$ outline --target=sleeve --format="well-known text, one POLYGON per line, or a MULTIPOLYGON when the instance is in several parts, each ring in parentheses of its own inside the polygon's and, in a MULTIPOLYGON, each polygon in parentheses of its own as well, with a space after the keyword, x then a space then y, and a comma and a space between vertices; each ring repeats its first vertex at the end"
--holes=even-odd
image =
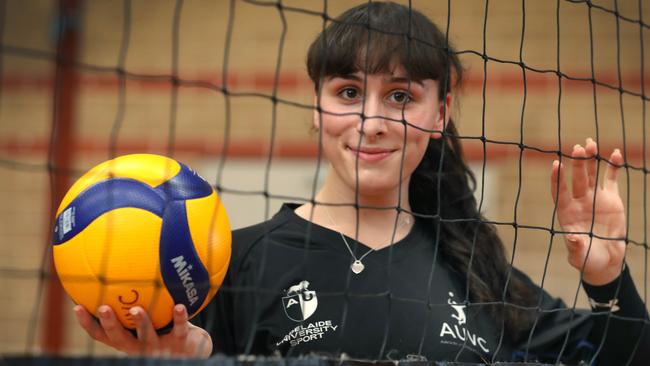
POLYGON ((649 318, 646 306, 636 290, 627 265, 619 278, 609 284, 602 286, 593 286, 582 283, 591 301, 592 307, 592 317, 593 326, 589 336, 590 341, 596 346, 596 354, 599 364, 606 365, 622 364, 635 365, 650 365, 650 327, 649 318))
POLYGON ((233 297, 232 274, 229 270, 221 287, 213 299, 199 315, 192 320, 194 324, 203 328, 210 334, 213 344, 213 354, 219 353, 229 355, 233 355, 237 353, 234 334, 233 311, 232 312, 233 297))
POLYGON ((517 353, 520 359, 529 361, 534 360, 552 363, 562 362, 572 364, 583 362, 590 364, 594 362, 598 365, 650 365, 650 333, 647 310, 636 290, 627 266, 618 278, 605 286, 593 286, 582 283, 593 304, 601 304, 589 310, 568 308, 562 300, 553 297, 535 285, 526 277, 521 280, 538 289, 540 297, 528 336, 520 340, 517 353), (610 309, 609 303, 617 306, 610 309))
POLYGON ((193 320, 194 324, 203 328, 210 334, 213 344, 213 354, 235 355, 244 353, 257 354, 268 354, 270 351, 265 343, 256 339, 252 342, 248 342, 254 328, 254 303, 256 297, 255 287, 257 283, 258 273, 255 269, 259 266, 254 255, 250 255, 251 250, 270 229, 272 222, 267 221, 247 228, 232 231, 232 252, 228 271, 220 288, 216 295, 201 313, 193 320))
POLYGON ((246 242, 241 237, 242 230, 234 230, 232 233, 232 248, 229 266, 225 277, 220 288, 215 296, 206 307, 192 322, 196 325, 206 330, 212 338, 213 347, 212 355, 217 354, 234 355, 242 352, 237 349, 236 334, 236 325, 234 307, 237 286, 236 281, 240 278, 239 269, 239 265, 242 249, 246 242))

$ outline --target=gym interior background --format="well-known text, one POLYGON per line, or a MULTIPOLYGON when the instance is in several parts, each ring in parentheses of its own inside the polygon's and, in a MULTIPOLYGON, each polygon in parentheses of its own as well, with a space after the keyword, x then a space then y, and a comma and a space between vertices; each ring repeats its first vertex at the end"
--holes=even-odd
MULTIPOLYGON (((0 239, 0 351, 5 352, 59 351, 70 354, 113 352, 105 347, 91 343, 75 322, 71 303, 66 297, 59 307, 48 280, 41 277, 49 271, 49 237, 55 180, 50 166, 62 155, 69 182, 89 168, 117 154, 146 152, 170 155, 197 169, 208 181, 223 188, 222 196, 234 228, 258 222, 272 214, 287 197, 310 198, 318 164, 317 137, 311 130, 313 90, 304 65, 307 47, 323 26, 323 11, 332 17, 360 1, 329 0, 301 0, 265 1, 186 0, 80 1, 64 21, 58 17, 60 2, 49 0, 1 1, 0 38, 0 177, 0 239), (64 56, 76 63, 57 63, 57 35, 62 26, 73 32, 64 56)), ((437 22, 460 52, 466 69, 465 87, 457 94, 453 112, 469 159, 479 178, 477 196, 488 219, 505 224, 497 228, 513 258, 514 264, 570 305, 588 306, 579 288, 579 273, 569 266, 561 237, 549 233, 554 224, 549 178, 552 160, 589 136, 598 138, 603 156, 619 146, 631 168, 621 172, 620 186, 628 214, 630 244, 626 256, 642 298, 648 298, 648 133, 647 99, 650 40, 650 4, 635 0, 552 1, 514 0, 480 1, 476 0, 414 0, 411 4, 437 22)), ((327 163, 321 162, 320 179, 327 163)))

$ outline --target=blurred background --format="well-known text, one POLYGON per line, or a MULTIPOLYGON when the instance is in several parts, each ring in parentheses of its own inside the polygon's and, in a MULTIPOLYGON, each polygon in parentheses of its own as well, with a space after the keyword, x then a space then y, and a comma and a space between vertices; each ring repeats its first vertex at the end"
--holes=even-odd
MULTIPOLYGON (((146 152, 170 155, 198 170, 208 181, 219 187, 234 228, 259 222, 273 214, 282 202, 311 199, 314 185, 326 173, 327 163, 318 164, 317 137, 311 131, 313 92, 304 64, 307 47, 324 25, 323 13, 332 18, 361 1, 284 0, 280 1, 161 0, 109 1, 0 0, 0 197, 0 352, 112 353, 89 340, 75 323, 71 303, 50 273, 50 230, 53 212, 68 185, 89 168, 118 154, 146 152)), ((469 159, 480 181, 476 194, 487 217, 501 224, 497 227, 516 265, 553 294, 578 307, 588 306, 579 288, 579 274, 568 265, 562 239, 549 233, 554 224, 549 178, 552 160, 589 136, 596 138, 605 157, 616 147, 621 148, 629 168, 621 173, 620 186, 628 214, 629 240, 627 259, 642 297, 647 298, 648 232, 648 133, 647 99, 650 39, 650 4, 642 0, 543 1, 531 0, 414 0, 411 4, 444 28, 464 61, 467 76, 453 112, 469 159)))

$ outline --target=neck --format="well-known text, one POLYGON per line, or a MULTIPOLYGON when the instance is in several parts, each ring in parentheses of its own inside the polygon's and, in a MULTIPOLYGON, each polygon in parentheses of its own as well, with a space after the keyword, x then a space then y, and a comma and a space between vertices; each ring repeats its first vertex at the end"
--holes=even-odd
POLYGON ((409 196, 409 179, 405 179, 403 182, 392 189, 371 191, 367 192, 361 191, 357 192, 354 186, 350 186, 344 182, 332 168, 316 197, 317 201, 330 204, 340 205, 344 205, 354 211, 355 202, 360 208, 360 214, 373 216, 374 213, 380 215, 391 211, 389 208, 396 212, 398 207, 403 210, 410 211, 409 196))
POLYGON ((306 204, 296 210, 297 214, 320 225, 342 233, 374 249, 380 249, 402 239, 409 233, 414 221, 413 217, 409 214, 410 210, 408 191, 408 181, 403 182, 401 193, 398 187, 393 191, 374 194, 357 195, 354 189, 350 189, 346 186, 335 184, 336 180, 329 177, 316 197, 316 205, 306 204), (359 208, 355 208, 355 202, 358 202, 359 208))

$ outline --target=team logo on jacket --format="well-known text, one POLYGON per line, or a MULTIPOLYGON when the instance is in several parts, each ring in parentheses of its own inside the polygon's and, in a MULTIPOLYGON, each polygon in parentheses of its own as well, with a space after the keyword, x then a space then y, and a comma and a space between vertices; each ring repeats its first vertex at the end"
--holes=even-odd
POLYGON ((287 291, 287 295, 282 298, 285 313, 289 319, 298 322, 304 321, 314 314, 318 305, 317 293, 308 289, 309 283, 308 281, 301 281, 299 284, 291 286, 287 291))
POLYGON ((296 325, 290 323, 287 328, 285 336, 276 341, 276 346, 288 345, 294 347, 326 338, 328 333, 335 332, 339 326, 335 324, 330 320, 317 319, 319 316, 312 317, 316 311, 318 304, 316 292, 308 289, 310 283, 304 280, 286 290, 286 296, 282 297, 282 306, 287 317, 292 320, 301 323, 296 325), (304 321, 311 317, 310 322, 304 321))
MULTIPOLYGON (((458 325, 462 325, 466 323, 466 316, 464 308, 465 309, 466 305, 463 305, 459 304, 455 301, 450 298, 449 300, 448 298, 448 303, 451 307, 456 313, 457 314, 452 314, 451 317, 457 320, 458 324, 458 325)), ((453 297, 453 293, 449 292, 450 297, 453 297)))
POLYGON ((471 330, 467 328, 466 305, 458 302, 454 300, 454 293, 448 292, 449 297, 447 302, 452 311, 450 317, 456 321, 443 321, 441 327, 440 334, 441 342, 450 344, 461 345, 470 349, 480 355, 482 350, 485 354, 490 352, 486 339, 480 335, 472 332, 471 330))

